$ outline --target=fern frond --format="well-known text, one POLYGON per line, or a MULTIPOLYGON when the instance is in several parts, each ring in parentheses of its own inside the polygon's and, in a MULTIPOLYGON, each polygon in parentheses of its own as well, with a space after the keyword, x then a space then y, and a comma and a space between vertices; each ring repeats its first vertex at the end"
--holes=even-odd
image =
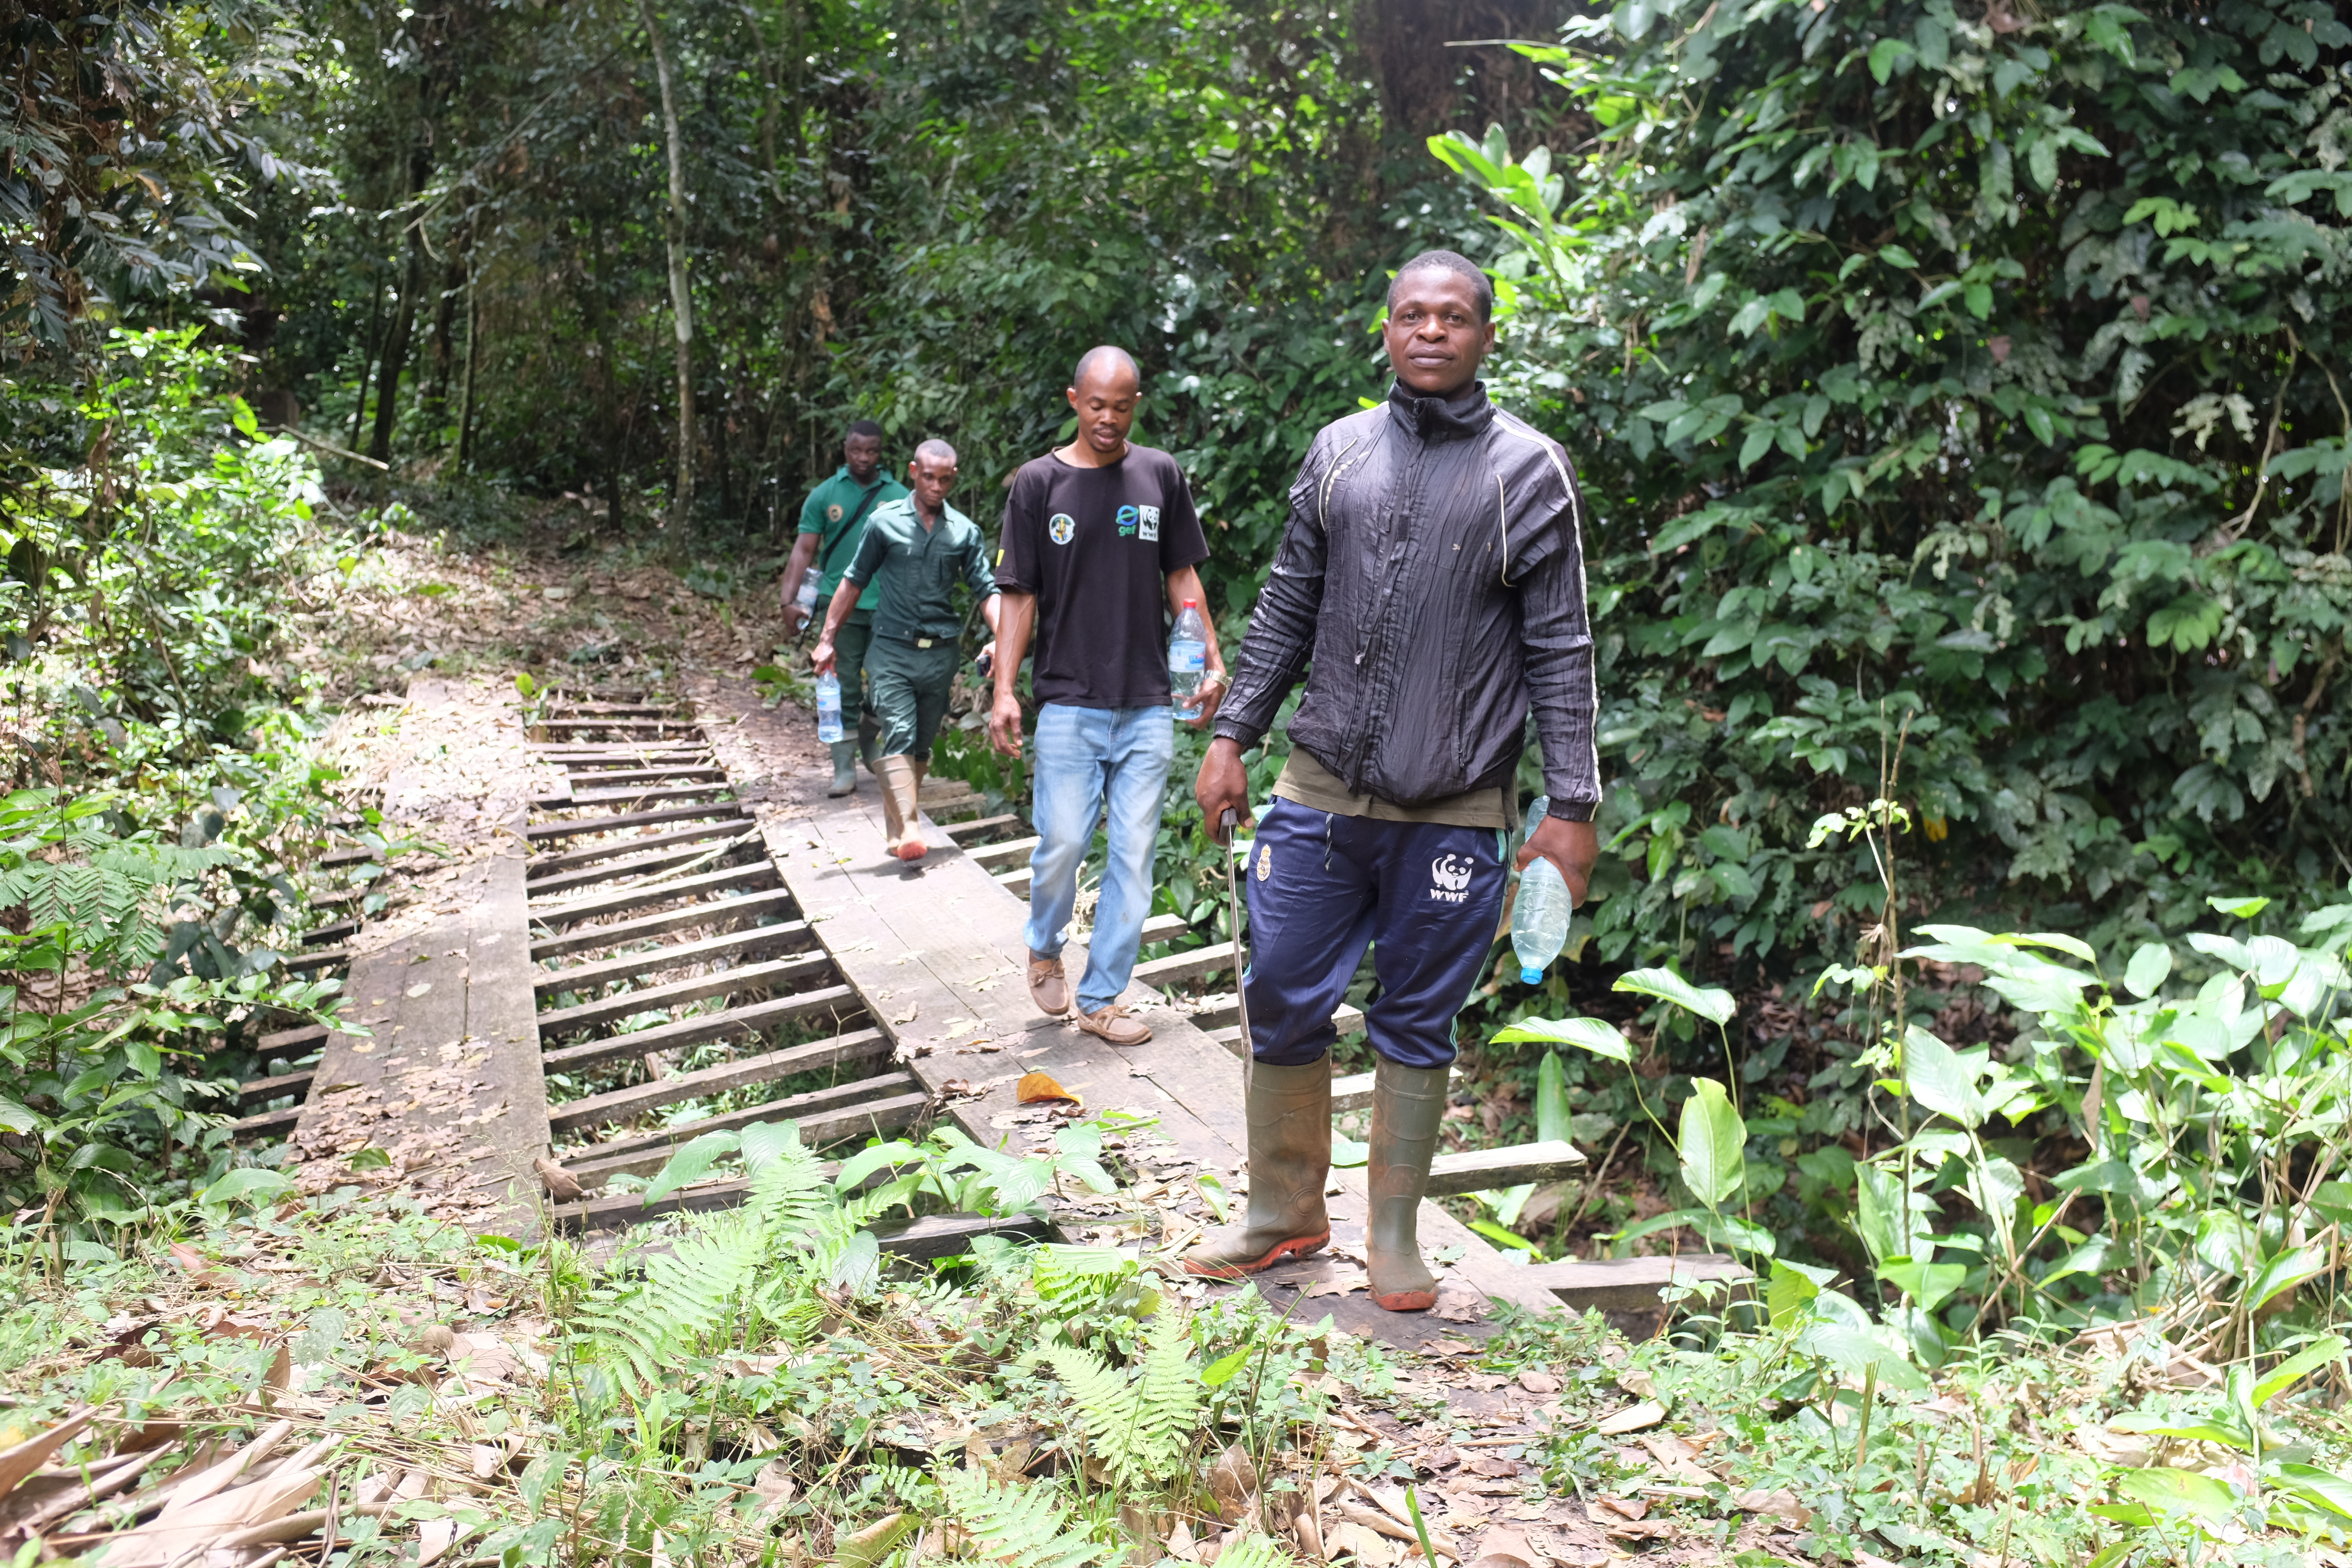
POLYGON ((1295 1568, 1297 1560, 1283 1543, 1270 1536, 1253 1532, 1228 1536, 1220 1546, 1217 1557, 1218 1568, 1295 1568))
POLYGON ((1195 1432, 1203 1397, 1199 1367, 1193 1360, 1190 1328, 1177 1312, 1163 1306, 1151 1321, 1136 1385, 1136 1408, 1130 1445, 1139 1463, 1163 1479, 1178 1469, 1195 1432))
POLYGON ((1088 1564, 1115 1565, 1124 1558, 1124 1549, 1107 1549, 1073 1529, 1069 1510, 1045 1485, 999 1485, 976 1470, 959 1468, 941 1471, 937 1479, 954 1519, 983 1549, 982 1555, 999 1568, 1083 1568, 1088 1564))
POLYGON ((627 1289, 593 1296, 581 1320, 600 1359, 622 1362, 643 1384, 657 1384, 680 1356, 700 1351, 718 1328, 733 1325, 739 1300, 768 1258, 767 1233, 756 1219, 737 1210, 681 1236, 668 1253, 646 1258, 645 1277, 627 1289))

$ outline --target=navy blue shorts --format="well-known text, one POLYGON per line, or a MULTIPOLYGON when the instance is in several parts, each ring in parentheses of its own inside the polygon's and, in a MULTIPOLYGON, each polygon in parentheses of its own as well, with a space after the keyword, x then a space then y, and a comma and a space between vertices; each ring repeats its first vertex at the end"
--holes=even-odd
POLYGON ((1333 816, 1277 797, 1262 815, 1246 871, 1249 966, 1244 983, 1255 1058, 1273 1065, 1303 1066, 1327 1054, 1338 1037, 1330 1020, 1370 944, 1379 992, 1366 1011, 1370 1041, 1380 1057, 1402 1066, 1430 1069, 1454 1060, 1454 1019, 1479 981, 1495 937, 1507 879, 1500 835, 1496 829, 1404 823, 1333 816))

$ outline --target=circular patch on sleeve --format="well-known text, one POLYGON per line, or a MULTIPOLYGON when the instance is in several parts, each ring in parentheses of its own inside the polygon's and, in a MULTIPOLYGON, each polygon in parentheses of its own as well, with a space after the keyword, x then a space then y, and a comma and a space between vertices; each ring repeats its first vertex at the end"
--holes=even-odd
POLYGON ((826 510, 826 515, 829 521, 837 522, 842 520, 844 513, 844 508, 838 503, 831 503, 826 510))
POLYGON ((1066 545, 1075 535, 1075 521, 1068 513, 1055 513, 1049 519, 1048 529, 1049 536, 1056 544, 1066 545))

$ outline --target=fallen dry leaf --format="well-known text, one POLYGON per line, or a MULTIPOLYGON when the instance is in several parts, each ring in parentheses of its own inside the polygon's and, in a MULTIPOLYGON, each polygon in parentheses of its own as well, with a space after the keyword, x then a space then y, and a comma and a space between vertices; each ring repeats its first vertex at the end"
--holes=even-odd
POLYGON ((1604 1418, 1593 1429, 1601 1436, 1614 1436, 1636 1432, 1659 1424, 1664 1420, 1666 1414, 1665 1406, 1656 1400, 1648 1400, 1619 1411, 1604 1418))
POLYGON ((1083 1100, 1076 1094, 1065 1089, 1051 1076, 1042 1071, 1033 1070, 1023 1074, 1016 1087, 1016 1102, 1023 1105, 1051 1101, 1062 1101, 1083 1107, 1083 1100))
POLYGON ((424 1568, 446 1552, 455 1541, 458 1523, 454 1518, 446 1517, 421 1521, 417 1535, 419 1550, 415 1568, 424 1568))
POLYGON ((585 1194, 579 1181, 556 1163, 543 1156, 533 1158, 532 1167, 548 1195, 559 1202, 577 1201, 585 1194))
POLYGON ((1801 1529, 1808 1523, 1812 1516, 1791 1490, 1784 1488, 1768 1491, 1762 1489, 1754 1489, 1739 1494, 1731 1500, 1731 1506, 1740 1511, 1770 1515, 1781 1519, 1793 1528, 1801 1529))
POLYGON ((1547 1371, 1530 1366, 1518 1373, 1517 1381, 1522 1388, 1532 1394, 1548 1394, 1559 1393, 1562 1384, 1559 1378, 1547 1371))

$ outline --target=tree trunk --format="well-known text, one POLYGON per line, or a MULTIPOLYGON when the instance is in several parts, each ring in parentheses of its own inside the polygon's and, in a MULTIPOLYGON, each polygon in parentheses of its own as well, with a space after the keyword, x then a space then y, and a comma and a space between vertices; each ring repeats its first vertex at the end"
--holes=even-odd
POLYGON ((466 325, 465 350, 459 399, 457 458, 460 472, 468 470, 473 458, 477 376, 479 357, 478 276, 470 254, 467 258, 466 287, 466 325))
POLYGON ((623 521, 622 486, 622 439, 616 369, 608 293, 608 271, 602 208, 592 212, 590 236, 592 265, 590 315, 598 363, 599 420, 609 525, 617 532, 623 521))
POLYGON ((369 454, 380 462, 388 462, 397 414, 399 387, 413 333, 418 299, 425 285, 425 255, 419 232, 409 229, 409 255, 404 282, 377 374, 377 404, 369 454))
POLYGON ((686 198, 682 142, 670 68, 661 31, 649 0, 639 0, 639 10, 649 35, 660 90, 667 155, 668 201, 666 226, 668 278, 673 307, 677 416, 677 474, 670 518, 683 528, 690 518, 695 489, 695 420, 691 374, 692 311, 686 247, 686 198))
POLYGON ((362 431, 368 394, 381 342, 383 284, 380 267, 371 268, 372 298, 370 320, 355 402, 353 417, 348 445, 354 449, 358 447, 362 431))

